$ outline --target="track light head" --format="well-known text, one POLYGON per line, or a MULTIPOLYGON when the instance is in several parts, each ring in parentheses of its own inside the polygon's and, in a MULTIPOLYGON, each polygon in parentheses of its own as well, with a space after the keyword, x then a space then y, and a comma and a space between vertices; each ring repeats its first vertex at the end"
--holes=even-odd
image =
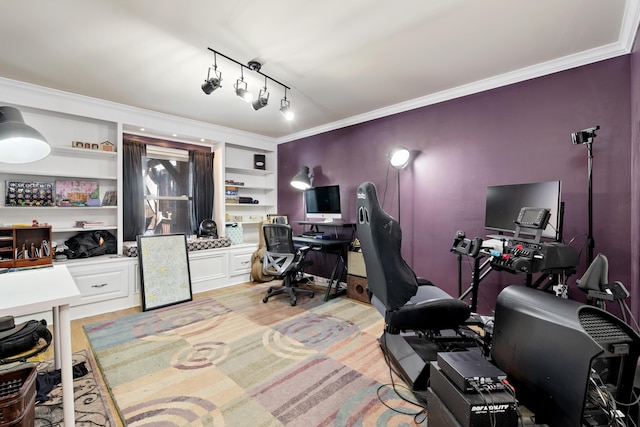
POLYGON ((221 86, 222 77, 221 73, 217 69, 217 65, 212 66, 214 67, 209 67, 207 77, 201 87, 204 93, 208 95, 210 94, 221 86), (213 70, 213 77, 211 74, 213 70))
POLYGON ((242 80, 243 79, 238 79, 235 85, 234 86, 236 93, 236 95, 242 99, 246 102, 251 102, 253 98, 253 94, 247 90, 247 83, 242 80))
POLYGON ((284 97, 281 101, 280 113, 281 112, 282 113, 286 120, 290 121, 294 119, 294 114, 290 106, 290 101, 285 98, 284 97))
POLYGON ((264 89, 260 91, 259 96, 257 99, 252 102, 252 108, 257 111, 258 110, 264 107, 268 104, 269 92, 264 89))

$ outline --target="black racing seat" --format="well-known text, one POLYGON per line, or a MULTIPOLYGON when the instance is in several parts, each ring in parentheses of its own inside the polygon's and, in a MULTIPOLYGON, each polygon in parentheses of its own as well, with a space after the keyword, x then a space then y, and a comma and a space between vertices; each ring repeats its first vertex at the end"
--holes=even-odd
POLYGON ((426 389, 425 381, 428 377, 429 361, 435 359, 435 354, 417 354, 422 360, 409 366, 402 366, 404 355, 409 351, 400 334, 407 331, 418 332, 422 335, 435 335, 444 330, 458 331, 471 314, 469 306, 463 301, 454 298, 427 280, 417 278, 414 272, 407 264, 401 254, 402 232, 398 221, 386 213, 379 204, 375 184, 366 181, 357 188, 357 229, 366 267, 368 292, 372 303, 383 316, 385 320, 385 330, 380 340, 383 350, 400 366, 396 366, 405 380, 415 389, 426 389))

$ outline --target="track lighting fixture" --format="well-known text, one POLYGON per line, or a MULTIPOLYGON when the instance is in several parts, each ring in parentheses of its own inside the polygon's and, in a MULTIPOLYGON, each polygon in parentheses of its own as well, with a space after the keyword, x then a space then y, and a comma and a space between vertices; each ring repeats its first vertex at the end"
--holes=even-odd
POLYGON ((287 98, 287 94, 288 86, 272 78, 261 72, 261 64, 256 61, 250 61, 245 65, 211 48, 207 48, 214 53, 214 66, 209 68, 206 80, 201 86, 204 93, 210 94, 221 86, 222 77, 221 72, 217 71, 216 55, 219 55, 241 66, 241 76, 233 86, 237 96, 241 98, 252 105, 253 110, 258 110, 268 105, 269 95, 267 88, 267 80, 270 80, 284 88, 284 97, 281 101, 280 111, 287 120, 292 120, 294 115, 291 109, 290 102, 287 98), (244 81, 244 76, 243 72, 245 68, 261 75, 265 78, 265 83, 264 88, 259 91, 258 98, 252 102, 253 98, 253 94, 249 92, 247 82, 244 81))
POLYGON ((287 98, 286 93, 287 89, 285 88, 284 98, 281 100, 281 104, 280 111, 282 113, 286 120, 290 121, 294 119, 294 114, 290 106, 290 102, 287 98))
POLYGON ((222 73, 217 70, 217 64, 216 55, 214 51, 214 66, 208 68, 207 78, 201 87, 204 93, 208 95, 210 94, 221 86, 222 77, 222 73), (211 73, 213 69, 214 76, 212 78, 211 73))
POLYGON ((255 100, 252 103, 252 108, 257 111, 258 110, 264 107, 268 104, 269 93, 267 90, 267 79, 265 76, 265 84, 264 88, 260 90, 259 97, 255 100))

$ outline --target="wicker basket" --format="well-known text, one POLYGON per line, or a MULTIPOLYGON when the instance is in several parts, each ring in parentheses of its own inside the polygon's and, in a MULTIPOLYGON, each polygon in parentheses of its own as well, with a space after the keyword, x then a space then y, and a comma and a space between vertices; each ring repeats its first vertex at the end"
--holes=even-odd
POLYGON ((24 368, 4 372, 0 372, 0 427, 29 427, 34 425, 35 411, 36 385, 36 366, 29 366, 24 368))

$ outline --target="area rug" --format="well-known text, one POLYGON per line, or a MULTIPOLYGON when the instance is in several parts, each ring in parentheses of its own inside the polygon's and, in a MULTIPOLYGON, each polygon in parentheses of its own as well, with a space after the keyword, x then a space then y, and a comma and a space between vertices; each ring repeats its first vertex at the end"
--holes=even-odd
POLYGON ((287 297, 270 299, 265 305, 262 300, 268 285, 239 285, 218 290, 203 299, 84 326, 107 385, 124 424, 131 426, 161 425, 182 426, 381 426, 414 424, 414 415, 421 422, 425 417, 419 408, 405 401, 388 386, 390 373, 376 340, 383 328, 382 318, 374 308, 368 305, 340 298, 325 302, 320 298, 299 297, 297 306, 291 308, 287 297))

